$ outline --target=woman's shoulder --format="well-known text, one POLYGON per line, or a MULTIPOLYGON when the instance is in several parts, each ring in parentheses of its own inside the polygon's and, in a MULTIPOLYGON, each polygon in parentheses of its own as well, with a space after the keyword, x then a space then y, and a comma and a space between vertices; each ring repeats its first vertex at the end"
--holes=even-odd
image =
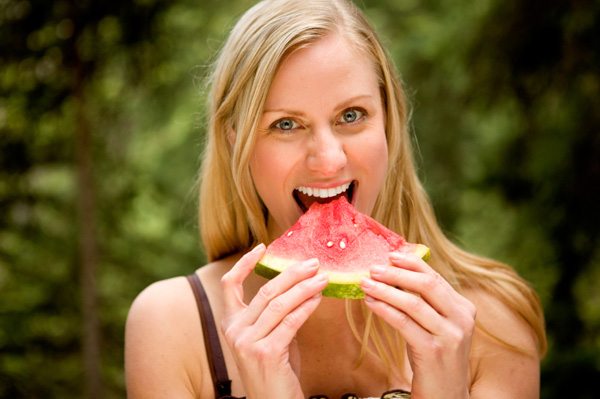
MULTIPOLYGON (((152 283, 141 292, 135 299, 131 307, 129 318, 133 316, 140 316, 149 321, 165 318, 172 318, 181 320, 180 316, 188 315, 192 314, 197 315, 196 311, 190 312, 190 309, 196 309, 195 299, 189 283, 186 277, 176 277, 152 283)), ((207 291, 214 291, 214 289, 220 282, 221 277, 232 267, 238 257, 235 255, 204 265, 195 271, 203 283, 207 291)))
POLYGON ((185 337, 194 336, 203 337, 198 322, 191 322, 194 316, 192 306, 194 299, 185 277, 177 277, 152 284, 142 291, 134 301, 128 313, 125 332, 125 367, 128 397, 132 398, 141 397, 148 398, 159 397, 158 392, 171 392, 175 396, 186 397, 189 392, 200 392, 202 388, 202 377, 198 380, 186 379, 187 372, 192 370, 199 376, 203 375, 198 361, 194 362, 188 356, 192 353, 202 356, 201 346, 185 337))
MULTIPOLYGON (((148 326, 155 325, 163 326, 165 321, 171 322, 163 328, 169 328, 169 326, 188 325, 188 318, 197 318, 198 314, 195 299, 189 283, 186 277, 176 277, 155 282, 148 286, 136 297, 130 309, 128 317, 128 323, 141 323, 148 326)), ((202 281, 207 292, 211 293, 219 291, 220 279, 231 267, 237 256, 230 257, 207 264, 195 271, 202 281)))
POLYGON ((145 314, 149 312, 153 313, 158 316, 162 310, 167 309, 179 308, 183 304, 194 298, 190 296, 185 288, 188 283, 184 277, 177 277, 155 282, 148 286, 135 298, 130 311, 130 317, 132 311, 135 314, 141 313, 145 314))
MULTIPOLYGON (((198 309, 191 287, 186 277, 176 277, 153 283, 143 290, 133 301, 127 317, 125 350, 128 393, 130 397, 154 397, 155 393, 183 389, 182 397, 210 389, 210 376, 206 372, 208 367, 198 309), (190 379, 190 374, 199 377, 190 379)), ((226 272, 227 268, 234 260, 228 258, 223 260, 205 265, 196 271, 203 283, 209 296, 218 295, 220 276, 226 272)))
POLYGON ((132 398, 141 397, 147 398, 160 397, 159 393, 170 392, 175 397, 187 397, 192 392, 201 392, 203 388, 203 371, 201 365, 205 356, 201 346, 202 332, 197 316, 194 312, 194 299, 193 294, 185 277, 178 277, 153 283, 141 292, 136 298, 130 308, 127 318, 125 333, 125 367, 128 397, 132 398), (188 375, 197 375, 199 379, 190 379, 188 375), (198 356, 195 361, 191 356, 198 356))
POLYGON ((471 289, 463 294, 477 307, 477 327, 473 338, 470 364, 472 387, 471 392, 473 397, 479 397, 480 393, 485 392, 484 397, 496 397, 491 393, 498 394, 498 398, 504 395, 515 397, 537 397, 539 393, 539 371, 540 361, 537 338, 531 327, 519 313, 498 297, 483 289, 471 289))
POLYGON ((499 297, 484 289, 480 288, 468 289, 464 294, 476 307, 477 311, 476 321, 479 328, 479 333, 497 338, 493 340, 498 343, 500 340, 510 344, 515 347, 528 350, 534 348, 537 353, 537 339, 535 333, 527 321, 520 315, 518 310, 513 308, 499 297))

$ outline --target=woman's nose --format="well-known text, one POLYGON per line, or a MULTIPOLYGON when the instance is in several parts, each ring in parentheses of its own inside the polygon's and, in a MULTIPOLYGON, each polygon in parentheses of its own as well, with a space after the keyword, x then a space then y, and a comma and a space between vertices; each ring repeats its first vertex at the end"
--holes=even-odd
POLYGON ((320 174, 329 176, 337 173, 346 166, 347 160, 344 144, 341 137, 334 132, 331 128, 321 128, 313 132, 311 139, 307 160, 307 165, 310 170, 320 174))

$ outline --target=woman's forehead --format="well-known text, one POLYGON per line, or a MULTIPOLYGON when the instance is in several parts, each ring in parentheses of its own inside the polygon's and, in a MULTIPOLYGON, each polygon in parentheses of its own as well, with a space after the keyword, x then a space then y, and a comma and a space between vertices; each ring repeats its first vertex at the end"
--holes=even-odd
POLYGON ((293 103, 304 95, 313 96, 315 91, 322 91, 323 98, 328 98, 337 93, 331 93, 331 89, 344 88, 345 94, 351 97, 365 95, 365 89, 379 91, 378 77, 370 59, 354 46, 344 37, 336 34, 327 36, 321 40, 299 49, 285 58, 279 67, 270 88, 265 106, 265 109, 279 108, 289 102, 293 103))

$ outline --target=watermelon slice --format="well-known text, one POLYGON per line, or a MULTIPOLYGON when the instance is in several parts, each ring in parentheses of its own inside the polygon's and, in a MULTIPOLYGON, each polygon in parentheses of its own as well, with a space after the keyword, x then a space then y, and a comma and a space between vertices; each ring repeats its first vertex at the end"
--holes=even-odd
POLYGON ((307 212, 300 217, 296 224, 269 245, 264 256, 260 259, 254 270, 259 275, 271 279, 293 264, 312 258, 318 258, 320 271, 329 274, 329 283, 323 291, 324 296, 337 298, 356 299, 364 297, 364 293, 360 288, 360 281, 363 276, 369 276, 369 269, 372 265, 389 264, 389 252, 415 253, 428 262, 430 255, 429 248, 421 244, 408 243, 405 239, 356 209, 343 197, 325 204, 313 203, 307 212))

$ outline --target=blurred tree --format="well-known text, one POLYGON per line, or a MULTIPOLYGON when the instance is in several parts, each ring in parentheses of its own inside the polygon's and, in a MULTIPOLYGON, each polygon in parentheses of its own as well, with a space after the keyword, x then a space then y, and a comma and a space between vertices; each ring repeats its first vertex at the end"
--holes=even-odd
POLYGON ((194 211, 182 203, 193 184, 199 145, 193 145, 196 98, 192 81, 192 66, 204 62, 210 52, 205 39, 221 29, 233 11, 219 2, 205 2, 206 8, 189 9, 191 3, 154 0, 93 2, 8 0, 0 2, 0 255, 0 351, 0 397, 75 397, 83 395, 80 381, 85 381, 85 397, 123 397, 124 382, 122 373, 123 329, 126 312, 134 296, 152 281, 195 269, 202 260, 192 226, 194 211), (191 37, 202 38, 189 46, 191 37))

